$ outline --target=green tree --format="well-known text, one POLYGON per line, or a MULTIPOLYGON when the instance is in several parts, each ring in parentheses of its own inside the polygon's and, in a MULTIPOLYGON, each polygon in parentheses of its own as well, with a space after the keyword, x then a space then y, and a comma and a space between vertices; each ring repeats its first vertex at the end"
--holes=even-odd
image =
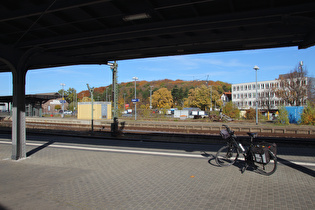
POLYGON ((75 102, 71 102, 68 106, 68 108, 67 109, 71 111, 75 111, 75 102))
POLYGON ((184 96, 184 92, 182 87, 180 88, 179 89, 177 85, 175 85, 171 92, 173 97, 174 103, 177 106, 181 106, 183 102, 184 96))
POLYGON ((74 100, 75 102, 76 96, 76 90, 74 88, 70 88, 67 90, 60 89, 58 92, 60 95, 61 97, 63 94, 63 90, 64 92, 64 98, 69 104, 73 102, 74 100))
POLYGON ((154 92, 152 96, 152 106, 155 108, 159 108, 172 107, 173 105, 173 98, 171 92, 166 88, 160 88, 160 89, 154 92))
POLYGON ((223 87, 224 92, 229 92, 231 89, 231 85, 223 84, 222 85, 222 89, 223 87))
POLYGON ((61 108, 61 105, 55 105, 55 109, 58 110, 62 109, 61 108))
POLYGON ((147 109, 150 107, 143 104, 140 106, 140 108, 142 117, 147 118, 150 116, 150 109, 147 109))

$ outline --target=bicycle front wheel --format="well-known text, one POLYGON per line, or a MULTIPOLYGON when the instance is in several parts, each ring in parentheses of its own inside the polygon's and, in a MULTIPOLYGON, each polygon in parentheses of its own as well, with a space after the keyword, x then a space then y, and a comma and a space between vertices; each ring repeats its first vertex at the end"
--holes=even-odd
POLYGON ((276 171, 277 167, 277 159, 275 155, 268 150, 270 158, 270 162, 266 164, 260 163, 255 162, 256 169, 256 173, 257 172, 260 174, 268 176, 273 174, 276 171))
POLYGON ((219 149, 216 155, 216 157, 215 159, 217 164, 221 166, 230 166, 230 165, 234 164, 237 159, 239 155, 237 148, 233 146, 223 146, 223 147, 219 149))

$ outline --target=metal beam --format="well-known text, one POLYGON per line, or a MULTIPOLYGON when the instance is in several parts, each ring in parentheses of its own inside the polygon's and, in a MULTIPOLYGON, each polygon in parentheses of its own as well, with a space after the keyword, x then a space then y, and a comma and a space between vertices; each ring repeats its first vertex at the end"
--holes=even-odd
MULTIPOLYGON (((10 12, 10 14, 6 14, 4 13, 0 14, 0 22, 10 21, 14 20, 23 19, 29 17, 41 15, 43 11, 47 8, 47 4, 44 4, 40 6, 33 6, 27 9, 24 8, 10 12)), ((82 7, 105 2, 111 2, 111 0, 77 0, 75 1, 56 1, 56 2, 53 7, 46 12, 46 14, 56 12, 82 7)))

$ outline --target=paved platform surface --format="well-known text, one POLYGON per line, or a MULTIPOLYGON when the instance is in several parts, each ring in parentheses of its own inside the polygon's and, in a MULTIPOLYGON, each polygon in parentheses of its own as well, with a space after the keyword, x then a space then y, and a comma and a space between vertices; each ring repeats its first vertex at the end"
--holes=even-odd
POLYGON ((26 210, 31 209, 142 209, 286 209, 314 209, 315 203, 315 148, 293 148, 287 147, 278 149, 279 163, 276 173, 268 177, 257 174, 252 171, 247 171, 243 174, 239 171, 242 164, 241 160, 234 166, 223 168, 216 165, 213 156, 221 145, 207 145, 129 141, 122 141, 53 136, 27 135, 27 148, 28 158, 17 161, 10 160, 11 152, 10 136, 6 134, 0 134, 0 209, 11 210, 22 209, 26 210))

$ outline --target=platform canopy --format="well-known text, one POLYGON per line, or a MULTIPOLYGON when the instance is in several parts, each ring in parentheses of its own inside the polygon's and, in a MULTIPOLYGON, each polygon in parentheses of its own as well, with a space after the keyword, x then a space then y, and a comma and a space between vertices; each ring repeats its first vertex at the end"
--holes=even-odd
MULTIPOLYGON (((309 0, 178 0, 173 1, 159 0, 22 0, 9 0, 0 2, 0 59, 5 58, 14 61, 16 54, 27 55, 27 65, 29 69, 78 64, 104 64, 108 61, 185 54, 229 51, 251 49, 296 46, 300 48, 306 48, 315 44, 315 0, 309 0)), ((6 64, 0 61, 0 72, 10 71, 6 64)))
MULTIPOLYGON (((25 99, 26 103, 34 103, 38 102, 43 103, 47 102, 49 100, 54 99, 61 98, 61 95, 59 93, 53 92, 54 93, 49 93, 31 94, 25 95, 25 99)), ((0 96, 0 102, 11 103, 13 101, 13 97, 11 96, 0 96)))

